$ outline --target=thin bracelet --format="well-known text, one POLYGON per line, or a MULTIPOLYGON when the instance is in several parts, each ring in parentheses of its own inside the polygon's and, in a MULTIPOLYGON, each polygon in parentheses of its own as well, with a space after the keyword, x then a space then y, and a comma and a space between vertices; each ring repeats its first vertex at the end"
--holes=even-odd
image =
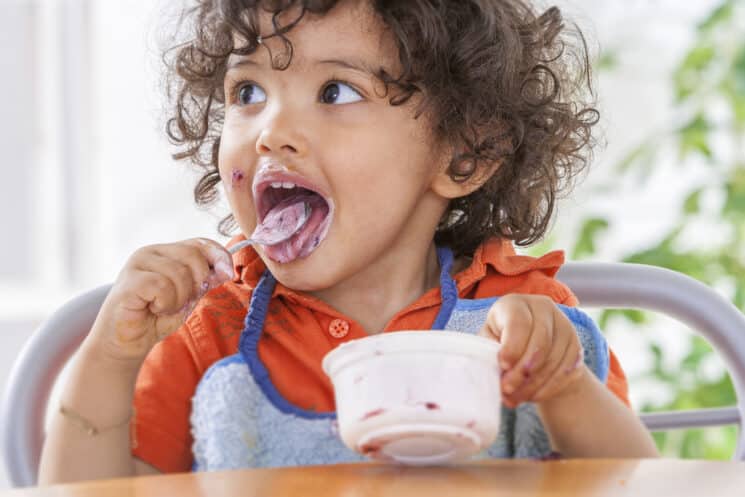
POLYGON ((97 428, 93 423, 76 412, 60 404, 59 412, 65 417, 75 422, 80 427, 90 436, 95 436, 101 433, 129 424, 134 415, 134 408, 126 420, 110 426, 102 428, 97 428))

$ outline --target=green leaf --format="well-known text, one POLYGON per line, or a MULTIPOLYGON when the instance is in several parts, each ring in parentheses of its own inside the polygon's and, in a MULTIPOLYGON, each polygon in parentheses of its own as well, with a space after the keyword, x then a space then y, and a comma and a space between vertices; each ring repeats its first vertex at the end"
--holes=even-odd
POLYGON ((655 247, 629 255, 623 259, 623 262, 652 265, 669 269, 688 275, 705 283, 710 283, 710 277, 708 272, 713 260, 712 256, 707 254, 696 252, 686 252, 682 253, 676 252, 673 248, 673 242, 679 234, 679 230, 673 230, 668 237, 655 247))
POLYGON ((694 407, 716 407, 727 406, 735 404, 737 400, 733 385, 729 376, 724 374, 717 382, 710 382, 698 381, 693 392, 694 402, 694 407))
POLYGON ((677 378, 666 371, 664 367, 662 350, 659 345, 655 343, 650 343, 649 349, 653 357, 653 366, 651 372, 651 377, 668 384, 677 382, 677 378))
POLYGON ((616 165, 615 169, 620 173, 624 173, 631 169, 634 166, 640 169, 647 169, 651 163, 655 153, 655 150, 648 141, 636 147, 630 152, 616 165))
POLYGON ((681 102, 685 100, 695 93, 697 89, 701 87, 705 74, 716 55, 716 48, 707 41, 702 44, 694 46, 687 54, 674 72, 673 79, 677 101, 681 102))
POLYGON ((730 460, 736 448, 737 432, 737 427, 733 426, 712 427, 651 433, 660 453, 663 457, 697 459, 730 460))
POLYGON ((699 213, 700 209, 700 198, 702 191, 701 187, 688 195, 685 200, 683 206, 683 212, 688 215, 695 214, 699 213))
POLYGON ((698 152, 708 158, 712 158, 712 153, 709 144, 709 134, 711 130, 711 126, 707 119, 700 112, 688 123, 677 131, 680 142, 680 149, 681 159, 684 159, 690 152, 698 152))
POLYGON ((702 453, 704 446, 703 435, 700 430, 693 430, 688 432, 684 438, 681 451, 684 457, 692 457, 696 454, 702 453))
POLYGON ((745 219, 745 168, 741 167, 737 167, 732 172, 725 185, 725 201, 722 208, 722 215, 737 220, 745 219))
POLYGON ((691 338, 691 349, 681 362, 682 369, 689 369, 695 372, 699 368, 702 361, 707 357, 712 354, 711 346, 704 340, 700 337, 696 336, 691 338))
POLYGON ((743 40, 743 44, 738 51, 734 59, 731 69, 734 85, 734 90, 737 94, 741 95, 745 94, 745 40, 743 40))
POLYGON ((663 454, 666 452, 665 449, 667 445, 668 437, 668 432, 654 432, 651 434, 660 453, 663 454))
POLYGON ((701 33, 705 34, 712 31, 716 28, 733 18, 734 4, 734 0, 726 0, 716 8, 698 25, 698 29, 701 33))
POLYGON ((554 249, 557 243, 554 234, 550 234, 545 237, 534 244, 528 247, 522 247, 523 254, 535 257, 539 257, 554 249))
POLYGON ((686 55, 678 69, 683 72, 689 71, 699 73, 707 69, 716 56, 716 48, 711 44, 707 42, 707 43, 694 46, 686 55))
MULTIPOLYGON (((745 312, 745 281, 739 278, 735 291, 733 298, 733 302, 735 306, 739 308, 741 311, 745 312)), ((742 272, 740 277, 742 278, 742 272)))
POLYGON ((634 324, 641 324, 647 321, 647 314, 643 311, 636 309, 625 309, 620 311, 624 317, 634 324))
POLYGON ((722 427, 714 427, 703 430, 705 437, 705 443, 701 454, 690 456, 699 459, 705 458, 706 459, 727 460, 731 459, 736 449, 737 431, 737 427, 733 426, 726 426, 722 427))
POLYGON ((592 218, 585 221, 581 227, 579 235, 572 252, 572 259, 579 259, 594 254, 596 250, 595 240, 597 236, 606 231, 607 231, 609 224, 607 220, 603 218, 592 218))
POLYGON ((729 98, 734 117, 736 121, 741 127, 745 127, 745 93, 742 94, 738 93, 732 93, 729 98))
POLYGON ((610 320, 616 317, 620 317, 633 324, 636 325, 642 324, 648 321, 648 315, 643 311, 636 309, 605 309, 600 315, 598 319, 598 326, 602 331, 608 328, 610 320))
POLYGON ((618 53, 614 50, 606 50, 601 53, 598 59, 595 64, 595 67, 599 70, 611 70, 617 67, 619 62, 618 59, 618 53))
POLYGON ((736 122, 740 125, 741 129, 745 126, 745 43, 742 44, 736 55, 731 66, 724 77, 720 87, 721 92, 729 102, 736 122))

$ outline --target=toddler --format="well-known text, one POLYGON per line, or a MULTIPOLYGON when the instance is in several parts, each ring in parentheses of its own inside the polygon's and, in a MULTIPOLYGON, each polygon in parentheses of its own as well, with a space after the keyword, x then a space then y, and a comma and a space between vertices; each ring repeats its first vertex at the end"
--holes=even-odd
POLYGON ((222 233, 240 232, 227 246, 253 241, 233 254, 213 240, 200 239, 143 247, 126 262, 77 355, 42 452, 41 483, 204 469, 323 464, 363 460, 342 444, 334 430, 334 399, 331 384, 320 368, 323 356, 341 343, 372 334, 408 329, 452 329, 485 335, 501 343, 503 424, 498 439, 484 454, 489 457, 541 457, 556 451, 567 457, 651 457, 657 453, 651 438, 628 405, 625 375, 590 319, 575 308, 576 298, 554 276, 564 260, 561 251, 534 258, 515 254, 513 244, 528 245, 544 236, 558 196, 587 164, 597 113, 584 98, 590 79, 583 37, 567 37, 560 12, 555 6, 540 14, 525 0, 222 0, 198 0, 186 11, 183 24, 194 31, 189 40, 170 51, 172 111, 168 132, 181 151, 176 155, 204 168, 194 193, 198 204, 213 203, 221 187, 232 213, 219 224, 222 233))

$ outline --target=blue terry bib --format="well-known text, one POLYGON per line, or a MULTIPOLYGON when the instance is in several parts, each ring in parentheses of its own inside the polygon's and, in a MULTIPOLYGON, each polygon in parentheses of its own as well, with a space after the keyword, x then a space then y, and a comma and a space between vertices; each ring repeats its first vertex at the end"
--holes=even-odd
MULTIPOLYGON (((337 432, 335 413, 321 413, 299 408, 287 401, 276 388, 258 354, 258 345, 272 293, 276 284, 274 277, 266 270, 253 292, 237 353, 213 364, 201 379, 192 400, 191 425, 195 471, 330 464, 358 462, 366 459, 344 446, 337 432)), ((541 457, 551 452, 550 443, 533 404, 525 403, 514 409, 502 407, 501 425, 498 437, 480 456, 491 458, 541 457)), ((458 298, 456 283, 450 275, 453 259, 450 249, 438 248, 442 305, 432 328, 477 334, 485 320, 489 309, 498 298, 470 300, 458 298)), ((607 345, 594 322, 583 312, 575 308, 558 305, 574 325, 585 352, 585 363, 603 383, 607 379, 609 365, 609 353, 607 345)))

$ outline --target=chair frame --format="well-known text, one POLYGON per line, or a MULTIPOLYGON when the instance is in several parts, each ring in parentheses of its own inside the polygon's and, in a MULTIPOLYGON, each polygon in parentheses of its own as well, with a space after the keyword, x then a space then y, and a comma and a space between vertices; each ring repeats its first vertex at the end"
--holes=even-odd
POLYGON ((729 407, 640 414, 641 419, 650 431, 735 424, 739 425, 738 443, 733 459, 745 460, 745 430, 742 423, 745 418, 745 316, 730 302, 702 283, 682 273, 654 266, 626 263, 571 262, 563 265, 556 277, 571 288, 579 300, 581 307, 626 308, 657 311, 675 319, 684 324, 707 340, 722 357, 732 380, 738 404, 729 407), (614 282, 612 288, 607 285, 608 281, 614 282))
MULTIPOLYGON (((735 424, 740 426, 734 459, 745 460, 745 431, 742 426, 745 415, 745 316, 732 304, 705 285, 681 273, 653 266, 623 263, 568 262, 562 266, 557 277, 573 291, 583 307, 624 308, 644 309, 661 312, 685 324, 705 337, 722 356, 732 379, 737 396, 737 404, 731 407, 662 413, 642 414, 641 418, 650 430, 735 424)), ((88 333, 111 286, 103 285, 76 297, 54 312, 27 341, 14 364, 0 408, 0 435, 2 453, 11 484, 15 486, 35 486, 44 434, 44 423, 48 400, 57 376, 88 333), (65 328, 61 332, 57 323, 65 323, 65 328), (31 413, 19 419, 17 413, 31 413)))

